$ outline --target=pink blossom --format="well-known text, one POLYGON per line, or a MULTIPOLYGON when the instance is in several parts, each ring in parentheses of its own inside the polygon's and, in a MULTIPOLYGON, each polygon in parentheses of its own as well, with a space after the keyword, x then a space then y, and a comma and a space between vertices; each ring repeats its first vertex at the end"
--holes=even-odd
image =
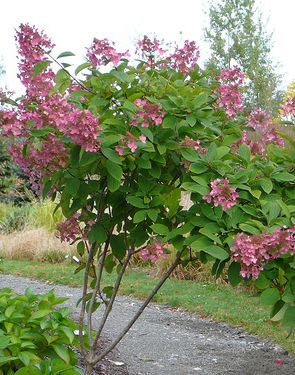
POLYGON ((39 32, 34 26, 32 27, 27 24, 21 24, 19 29, 16 33, 16 40, 18 44, 18 52, 20 57, 18 65, 20 72, 18 76, 26 88, 27 94, 31 97, 46 97, 53 86, 54 73, 48 66, 42 70, 42 72, 38 74, 33 74, 36 65, 47 60, 45 56, 45 53, 53 48, 54 46, 48 38, 43 32, 39 32))
POLYGON ((153 67, 153 66, 155 62, 155 57, 158 56, 162 56, 165 52, 165 50, 161 47, 160 42, 158 39, 154 38, 152 39, 145 35, 142 40, 138 40, 137 44, 136 53, 138 53, 142 59, 147 59, 148 61, 149 66, 153 67))
POLYGON ((135 152, 138 146, 137 145, 136 139, 134 135, 132 133, 128 132, 126 134, 126 140, 127 148, 128 146, 131 151, 131 152, 135 152))
POLYGON ((187 136, 185 136, 184 140, 180 142, 180 144, 181 146, 193 148, 193 149, 201 154, 202 154, 206 153, 206 149, 201 146, 201 142, 198 140, 194 140, 191 138, 187 136))
POLYGON ((233 260, 241 264, 241 276, 245 278, 253 277, 255 279, 257 278, 264 267, 269 261, 277 258, 281 255, 289 252, 294 255, 295 251, 295 225, 293 227, 285 230, 278 227, 273 233, 265 233, 254 235, 248 235, 244 233, 238 234, 235 238, 233 246, 231 248, 233 260))
POLYGON ((267 112, 263 111, 256 107, 255 107, 249 116, 249 120, 248 122, 249 126, 255 129, 264 128, 266 128, 271 125, 271 121, 270 116, 267 112))
POLYGON ((102 66, 106 65, 110 62, 112 62, 114 66, 117 66, 122 58, 129 55, 127 51, 121 53, 117 52, 114 47, 114 43, 109 41, 105 38, 100 40, 96 39, 93 40, 92 44, 88 50, 86 56, 91 62, 94 67, 102 66))
POLYGON ((136 115, 132 118, 131 123, 133 126, 137 126, 139 124, 143 127, 148 127, 152 125, 156 125, 157 126, 161 124, 165 115, 165 114, 161 109, 161 105, 159 104, 154 104, 150 102, 146 99, 136 99, 134 103, 138 108, 136 115))
POLYGON ((79 234, 81 234, 81 231, 79 223, 77 219, 78 219, 80 215, 79 213, 76 213, 72 216, 71 216, 63 222, 61 223, 57 226, 58 232, 58 237, 63 241, 71 242, 76 240, 79 234))
POLYGON ((142 135, 140 135, 139 138, 141 142, 145 144, 146 142, 146 136, 142 135))
POLYGON ((115 148, 115 151, 121 156, 123 156, 125 152, 125 147, 117 145, 115 148))
POLYGON ((293 98, 288 99, 286 103, 282 106, 283 112, 285 116, 291 115, 291 116, 295 117, 295 96, 291 97, 293 98))
POLYGON ((213 180, 215 181, 210 183, 211 187, 211 192, 207 195, 203 196, 203 199, 210 203, 213 201, 215 207, 216 207, 221 204, 222 209, 225 211, 229 209, 234 206, 237 202, 236 201, 239 196, 239 194, 237 193, 235 188, 229 186, 229 181, 227 178, 223 179, 218 179, 213 180))
POLYGON ((66 148, 56 136, 52 133, 48 135, 47 139, 36 145, 25 143, 27 144, 16 144, 11 146, 10 152, 14 162, 20 166, 26 175, 30 177, 30 180, 33 186, 37 188, 36 181, 40 181, 42 177, 49 175, 58 170, 65 167, 68 159, 68 154, 66 148), (24 151, 24 147, 28 148, 25 155, 24 151))
POLYGON ((236 116, 237 112, 241 112, 243 109, 243 101, 241 93, 239 90, 240 85, 242 84, 244 79, 244 75, 241 71, 239 67, 234 67, 231 69, 226 69, 222 70, 220 76, 216 78, 221 82, 219 86, 215 91, 218 95, 217 102, 218 107, 224 109, 227 114, 230 118, 234 118, 236 116))
POLYGON ((166 59, 170 63, 169 64, 173 69, 178 70, 185 74, 187 74, 192 70, 194 69, 200 56, 199 48, 198 47, 194 41, 191 41, 185 40, 184 45, 182 48, 177 47, 172 55, 171 55, 166 59))
MULTIPOLYGON (((145 261, 149 260, 154 263, 155 262, 160 258, 164 258, 168 256, 167 255, 164 250, 164 247, 161 241, 157 240, 155 243, 151 244, 149 244, 144 248, 140 251, 141 258, 145 261)), ((165 244, 166 247, 169 244, 165 244)))
POLYGON ((46 120, 50 125, 55 127, 74 142, 79 145, 87 151, 92 152, 96 152, 99 148, 99 143, 97 139, 100 128, 97 118, 88 110, 82 110, 75 107, 72 103, 68 103, 64 98, 58 95, 56 95, 48 98, 45 102, 41 104, 42 111, 46 117, 46 120))

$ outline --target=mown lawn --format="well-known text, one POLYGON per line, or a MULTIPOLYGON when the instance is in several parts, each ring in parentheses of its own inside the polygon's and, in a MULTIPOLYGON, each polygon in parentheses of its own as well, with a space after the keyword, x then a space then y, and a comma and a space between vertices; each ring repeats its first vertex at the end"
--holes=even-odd
MULTIPOLYGON (((240 326, 250 333, 256 334, 263 337, 271 339, 285 347, 286 349, 295 354, 295 334, 286 339, 287 332, 281 327, 274 325, 269 319, 269 310, 260 305, 258 297, 247 292, 235 289, 227 285, 218 285, 210 283, 170 279, 166 283, 160 291, 155 297, 153 301, 174 307, 178 307, 186 310, 190 312, 213 318, 214 320, 227 322, 235 326, 240 326)), ((5 260, 1 267, 4 273, 35 278, 54 284, 60 284, 78 287, 82 285, 82 273, 74 274, 75 266, 63 263, 59 264, 44 263, 29 261, 17 261, 5 260)), ((128 270, 126 274, 120 289, 120 294, 127 295, 142 299, 147 296, 158 279, 148 276, 144 271, 136 271, 128 270)), ((105 275, 104 284, 107 285, 113 281, 114 277, 107 274, 105 275)))

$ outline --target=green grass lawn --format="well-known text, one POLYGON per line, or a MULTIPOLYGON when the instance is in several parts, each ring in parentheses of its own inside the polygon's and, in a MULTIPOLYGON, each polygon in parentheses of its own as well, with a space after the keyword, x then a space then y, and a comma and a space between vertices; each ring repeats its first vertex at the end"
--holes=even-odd
MULTIPOLYGON (((295 354, 295 345, 294 334, 286 340, 286 332, 282 327, 276 326, 269 321, 269 310, 260 305, 258 297, 244 291, 238 290, 226 285, 217 285, 209 283, 190 281, 181 281, 170 278, 156 296, 153 301, 159 303, 166 304, 172 307, 179 307, 190 312, 210 317, 217 321, 229 322, 231 325, 243 327, 247 332, 271 339, 285 347, 286 349, 295 354)), ((78 287, 82 285, 82 273, 74 275, 74 266, 69 264, 56 264, 42 263, 30 261, 17 261, 5 260, 1 267, 4 273, 8 273, 21 276, 26 276, 39 279, 54 284, 60 284, 78 287)), ((157 281, 157 279, 150 277, 144 272, 128 270, 126 274, 120 289, 120 294, 127 295, 142 299, 147 296, 157 281)), ((105 274, 104 285, 109 285, 115 277, 105 274)))

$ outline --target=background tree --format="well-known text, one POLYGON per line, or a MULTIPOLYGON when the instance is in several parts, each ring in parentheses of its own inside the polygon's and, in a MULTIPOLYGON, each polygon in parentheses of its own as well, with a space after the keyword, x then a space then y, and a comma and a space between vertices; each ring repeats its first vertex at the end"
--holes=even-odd
POLYGON ((206 64, 209 69, 218 70, 238 64, 247 76, 246 103, 249 110, 255 106, 266 109, 275 114, 281 101, 281 94, 279 90, 280 76, 277 72, 277 66, 272 60, 270 55, 272 44, 272 34, 267 32, 265 25, 262 19, 262 14, 257 8, 255 4, 255 0, 211 0, 208 7, 209 25, 204 32, 205 40, 209 43, 211 51, 211 55, 206 64))

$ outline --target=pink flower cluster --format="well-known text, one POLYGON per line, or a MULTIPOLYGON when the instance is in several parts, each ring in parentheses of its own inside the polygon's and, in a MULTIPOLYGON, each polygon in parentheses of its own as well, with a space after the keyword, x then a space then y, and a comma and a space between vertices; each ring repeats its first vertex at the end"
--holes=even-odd
POLYGON ((233 260, 241 264, 241 276, 245 278, 253 277, 255 279, 257 278, 265 265, 270 261, 277 258, 282 254, 290 252, 291 254, 295 254, 295 225, 293 227, 285 230, 280 228, 276 229, 273 233, 265 233, 254 235, 248 235, 244 233, 241 233, 237 235, 231 248, 233 260))
POLYGON ((270 116, 267 112, 263 111, 256 107, 255 107, 251 113, 250 113, 248 122, 249 126, 255 129, 264 128, 266 128, 270 126, 271 125, 271 121, 270 116))
POLYGON ((97 118, 88 110, 82 110, 75 107, 72 103, 68 103, 64 98, 58 95, 56 95, 48 98, 45 102, 40 105, 41 110, 44 115, 44 120, 51 126, 55 127, 74 142, 79 145, 87 151, 92 152, 96 152, 99 148, 99 144, 97 138, 99 134, 100 127, 97 118))
POLYGON ((142 40, 138 40, 137 43, 136 53, 138 53, 142 59, 147 59, 150 66, 153 66, 155 61, 155 57, 156 55, 163 56, 165 52, 166 51, 162 48, 159 40, 155 38, 153 38, 153 40, 146 35, 145 34, 142 40))
POLYGON ((222 179, 217 178, 219 179, 216 179, 210 183, 211 187, 211 192, 208 194, 203 196, 203 199, 210 203, 213 201, 215 207, 216 207, 221 204, 222 209, 225 211, 229 209, 234 206, 237 202, 236 201, 239 196, 239 195, 234 187, 230 187, 228 178, 222 179))
POLYGON ((21 24, 19 29, 16 33, 16 39, 18 46, 18 53, 21 57, 18 65, 20 72, 18 76, 26 88, 28 97, 46 97, 53 86, 54 73, 48 67, 43 69, 41 74, 33 74, 36 65, 46 60, 45 56, 45 52, 50 51, 54 45, 43 32, 40 33, 36 28, 26 24, 21 24))
POLYGON ((138 108, 138 110, 135 116, 133 117, 131 121, 131 125, 136 126, 139 124, 143 127, 148 127, 152 125, 159 125, 163 122, 162 121, 165 114, 161 109, 161 105, 159 104, 154 104, 150 102, 146 99, 136 99, 134 103, 138 108))
POLYGON ((130 132, 127 132, 125 137, 121 136, 121 144, 116 146, 115 149, 116 152, 121 156, 122 156, 125 154, 126 148, 127 146, 133 154, 134 153, 138 147, 138 143, 137 145, 138 140, 143 143, 146 143, 146 138, 144 135, 140 135, 138 139, 130 132))
POLYGON ((54 46, 43 33, 39 33, 36 28, 28 25, 21 25, 17 34, 18 50, 21 57, 19 65, 21 82, 26 86, 26 94, 19 104, 16 110, 3 110, 0 114, 0 124, 2 128, 2 135, 16 139, 15 145, 11 149, 13 158, 30 177, 32 182, 60 168, 65 167, 67 159, 67 151, 60 138, 61 133, 72 140, 72 142, 79 145, 87 151, 96 152, 99 147, 98 137, 100 128, 97 119, 90 111, 76 108, 74 104, 67 101, 67 96, 59 94, 51 95, 50 91, 53 86, 54 73, 47 67, 35 75, 34 68, 38 63, 45 61, 45 52, 54 46), (52 133, 44 133, 44 137, 38 139, 36 143, 31 141, 31 130, 52 128, 52 133), (27 152, 22 153, 25 146, 27 152))
POLYGON ((63 222, 59 224, 57 228, 58 232, 58 236, 61 240, 62 241, 71 242, 75 241, 78 236, 81 232, 80 226, 78 220, 77 220, 80 215, 79 213, 75 213, 75 214, 71 216, 63 222))
POLYGON ((292 115, 290 116, 295 117, 295 96, 293 96, 293 98, 287 100, 287 102, 283 105, 282 109, 285 116, 292 115))
POLYGON ((92 44, 88 50, 86 56, 91 62, 94 67, 103 66, 107 65, 110 61, 115 66, 117 66, 122 58, 129 55, 127 51, 123 53, 118 53, 114 47, 114 43, 105 38, 100 40, 95 38, 92 43, 92 44))
POLYGON ((41 177, 52 174, 55 171, 65 167, 68 158, 68 154, 66 149, 62 142, 51 132, 46 139, 38 145, 34 145, 29 143, 21 144, 14 144, 10 149, 10 153, 15 163, 19 165, 25 174, 30 177, 30 181, 33 186, 38 189, 36 181, 40 182, 41 177), (24 154, 24 148, 27 148, 26 154, 24 154))
MULTIPOLYGON (((141 258, 145 261, 150 260, 151 262, 155 262, 160 258, 165 258, 167 255, 164 250, 164 247, 161 241, 159 240, 158 239, 155 243, 151 244, 149 244, 144 248, 140 251, 141 258)), ((167 245, 168 244, 164 245, 167 246, 167 245)))
POLYGON ((249 126, 255 130, 252 131, 243 130, 242 137, 234 146, 238 146, 244 143, 250 147, 252 154, 257 155, 265 155, 267 150, 267 145, 274 144, 284 148, 285 142, 277 133, 274 125, 272 125, 271 119, 268 113, 257 108, 254 108, 253 112, 250 113, 248 121, 249 126))
POLYGON ((195 41, 191 41, 185 40, 184 45, 182 48, 176 48, 174 53, 168 57, 168 61, 170 62, 170 66, 174 69, 178 70, 185 74, 187 74, 192 70, 194 69, 200 56, 200 53, 199 48, 196 44, 195 41))
POLYGON ((185 136, 184 140, 180 142, 180 145, 186 147, 192 148, 193 149, 201 154, 205 154, 207 150, 201 146, 201 142, 198 140, 194 140, 191 138, 187 136, 185 136))
POLYGON ((239 88, 242 84, 244 80, 244 75, 241 71, 239 67, 236 66, 231 69, 226 69, 222 71, 219 77, 217 77, 218 81, 221 82, 219 86, 215 91, 218 95, 217 102, 218 107, 224 109, 227 114, 230 118, 234 118, 238 112, 243 111, 243 101, 241 93, 239 88))

